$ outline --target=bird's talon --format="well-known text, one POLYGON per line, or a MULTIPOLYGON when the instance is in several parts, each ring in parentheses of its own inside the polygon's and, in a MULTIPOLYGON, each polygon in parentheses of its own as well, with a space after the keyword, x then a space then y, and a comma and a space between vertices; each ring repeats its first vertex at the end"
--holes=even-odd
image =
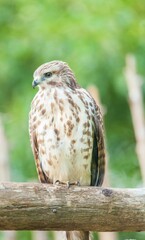
POLYGON ((70 183, 69 181, 66 182, 67 188, 69 188, 71 184, 70 183))
POLYGON ((59 179, 58 181, 57 179, 55 182, 56 185, 59 185, 60 183, 59 179))
POLYGON ((80 186, 80 181, 77 181, 76 184, 78 186, 80 186))
POLYGON ((80 181, 70 182, 71 181, 61 182, 60 180, 56 180, 55 183, 55 185, 61 185, 59 184, 66 185, 68 189, 69 187, 70 189, 71 184, 72 185, 80 186, 80 181))

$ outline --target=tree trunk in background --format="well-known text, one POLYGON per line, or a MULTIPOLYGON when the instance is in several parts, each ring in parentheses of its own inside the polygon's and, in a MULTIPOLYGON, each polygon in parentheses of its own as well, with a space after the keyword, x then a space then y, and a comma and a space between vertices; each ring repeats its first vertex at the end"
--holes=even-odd
POLYGON ((132 117, 133 125, 135 134, 136 142, 136 151, 138 158, 144 187, 145 185, 145 122, 144 111, 143 98, 141 88, 141 77, 137 74, 136 67, 136 61, 134 56, 132 55, 127 55, 126 58, 126 62, 125 75, 128 88, 129 100, 130 109, 132 117))
POLYGON ((47 237, 47 232, 43 231, 32 231, 32 240, 49 240, 48 235, 47 237))
POLYGON ((64 231, 55 231, 54 234, 55 238, 53 239, 58 240, 66 240, 66 232, 64 231))
POLYGON ((5 134, 4 129, 2 122, 1 115, 0 117, 0 150, 1 148, 0 153, 0 181, 10 181, 10 172, 9 159, 9 155, 8 142, 5 134))
MULTIPOLYGON (((87 89, 88 91, 92 96, 95 100, 96 102, 99 106, 103 115, 104 116, 106 112, 106 110, 102 104, 101 101, 99 91, 97 87, 93 85, 89 85, 87 89)), ((116 240, 118 239, 117 234, 118 233, 112 232, 101 232, 97 233, 99 234, 99 240, 116 240)), ((102 186, 107 187, 109 187, 110 186, 108 174, 108 155, 106 151, 106 169, 104 181, 102 186)))
MULTIPOLYGON (((9 145, 5 134, 4 129, 2 122, 1 115, 0 118, 0 150, 1 148, 0 153, 0 181, 10 181, 10 173, 9 156, 9 149, 8 145, 9 145)), ((16 240, 16 232, 14 231, 3 231, 3 239, 6 240, 16 240)))

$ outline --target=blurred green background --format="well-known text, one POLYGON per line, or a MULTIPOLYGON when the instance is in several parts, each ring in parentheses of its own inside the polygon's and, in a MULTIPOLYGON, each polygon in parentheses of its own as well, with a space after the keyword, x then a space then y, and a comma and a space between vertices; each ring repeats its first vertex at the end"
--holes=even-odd
MULTIPOLYGON (((128 94, 124 75, 125 61, 126 54, 131 53, 136 57, 138 73, 142 75, 143 81, 142 90, 145 95, 145 20, 145 1, 121 0, 64 0, 60 1, 54 0, 0 0, 0 36, 1 34, 0 46, 0 111, 3 117, 6 134, 9 140, 10 148, 11 181, 29 181, 37 179, 37 175, 29 141, 28 128, 28 117, 31 101, 37 90, 33 90, 31 86, 33 71, 41 64, 53 60, 62 60, 67 62, 73 70, 80 85, 86 87, 91 83, 96 85, 99 89, 102 102, 106 109, 105 120, 106 135, 109 157, 109 174, 110 182, 112 187, 138 187, 142 185, 139 166, 137 156, 135 150, 135 140, 131 116, 128 103, 128 94)), ((119 233, 119 240, 132 238, 138 240, 145 239, 145 234, 141 233, 119 233)), ((26 232, 18 233, 18 239, 31 239, 31 234, 26 232)))

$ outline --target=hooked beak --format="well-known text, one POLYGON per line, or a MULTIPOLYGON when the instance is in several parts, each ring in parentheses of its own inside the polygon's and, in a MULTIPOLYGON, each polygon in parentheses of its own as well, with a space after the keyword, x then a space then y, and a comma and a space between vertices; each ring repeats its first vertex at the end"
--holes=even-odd
POLYGON ((38 79, 34 79, 32 83, 32 87, 34 88, 40 83, 38 79))

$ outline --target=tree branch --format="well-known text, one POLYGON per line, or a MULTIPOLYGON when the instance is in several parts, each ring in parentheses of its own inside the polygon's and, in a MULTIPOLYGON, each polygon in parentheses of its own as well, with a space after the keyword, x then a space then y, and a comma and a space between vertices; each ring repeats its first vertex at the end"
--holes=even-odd
POLYGON ((10 183, 0 183, 0 230, 78 230, 103 231, 145 231, 145 189, 118 189, 90 187, 71 187, 68 189, 64 186, 55 186, 46 184, 32 183, 10 183))

